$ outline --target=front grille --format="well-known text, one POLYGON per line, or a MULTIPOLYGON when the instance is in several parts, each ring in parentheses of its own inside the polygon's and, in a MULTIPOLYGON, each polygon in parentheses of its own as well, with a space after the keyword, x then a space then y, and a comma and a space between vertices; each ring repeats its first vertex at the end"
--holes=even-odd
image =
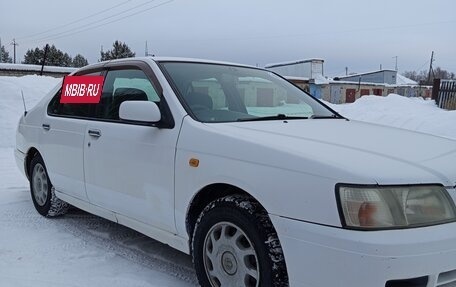
POLYGON ((451 270, 453 271, 444 272, 439 274, 436 287, 456 287, 456 270, 451 270))

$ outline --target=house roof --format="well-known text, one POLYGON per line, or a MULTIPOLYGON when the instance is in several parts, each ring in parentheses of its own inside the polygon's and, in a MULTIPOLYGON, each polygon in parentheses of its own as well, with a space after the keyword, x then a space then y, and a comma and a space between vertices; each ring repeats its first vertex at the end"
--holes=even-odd
POLYGON ((418 85, 418 83, 417 82, 406 77, 402 75, 398 74, 397 75, 396 80, 396 84, 399 85, 418 85))
POLYGON ((335 79, 339 79, 343 80, 344 79, 356 77, 360 77, 377 73, 381 73, 386 71, 389 72, 396 72, 396 83, 395 85, 400 85, 409 86, 418 85, 418 83, 404 76, 397 73, 397 71, 388 69, 383 69, 385 70, 380 70, 363 73, 359 73, 345 76, 335 77, 335 79))
POLYGON ((319 58, 312 58, 308 59, 304 59, 292 61, 278 63, 274 63, 265 65, 265 68, 271 68, 284 66, 300 64, 310 62, 324 62, 324 60, 319 58))
POLYGON ((340 76, 336 78, 342 79, 345 78, 357 77, 367 75, 379 73, 386 72, 384 71, 391 72, 396 72, 398 71, 387 69, 382 69, 384 70, 379 70, 362 73, 358 73, 349 75, 340 76))

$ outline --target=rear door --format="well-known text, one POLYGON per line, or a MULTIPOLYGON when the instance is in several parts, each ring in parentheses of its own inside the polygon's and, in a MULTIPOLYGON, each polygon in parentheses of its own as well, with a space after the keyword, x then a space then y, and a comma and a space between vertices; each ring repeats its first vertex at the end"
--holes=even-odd
MULTIPOLYGON (((42 123, 42 131, 40 135, 41 153, 45 162, 51 181, 56 190, 76 198, 83 200, 87 200, 87 198, 84 181, 83 164, 83 147, 86 134, 86 129, 93 105, 89 104, 60 104, 60 95, 61 91, 59 90, 49 104, 47 109, 47 113, 42 123)), ((85 75, 100 75, 100 72, 93 72, 85 75)))
POLYGON ((87 193, 91 203, 107 209, 131 219, 171 232, 175 232, 174 215, 174 162, 175 150, 178 134, 178 128, 158 128, 146 125, 127 123, 119 118, 119 106, 124 101, 153 101, 162 109, 165 103, 161 96, 161 89, 156 80, 152 81, 153 74, 151 69, 144 65, 136 65, 123 66, 119 63, 109 67, 105 79, 103 91, 96 118, 87 125, 85 133, 84 152, 84 168, 87 193))

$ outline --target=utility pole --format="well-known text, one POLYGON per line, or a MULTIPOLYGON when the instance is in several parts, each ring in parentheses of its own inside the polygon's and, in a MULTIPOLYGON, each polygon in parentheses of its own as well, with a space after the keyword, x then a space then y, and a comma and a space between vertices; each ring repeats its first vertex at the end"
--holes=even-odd
POLYGON ((15 40, 14 38, 11 44, 12 46, 13 44, 13 49, 14 53, 13 51, 14 57, 14 65, 16 62, 16 46, 20 45, 15 41, 15 40))
POLYGON ((348 74, 348 67, 345 67, 345 72, 347 76, 348 74))
POLYGON ((48 52, 49 48, 49 44, 46 44, 44 51, 44 55, 42 61, 41 69, 40 74, 41 77, 43 74, 44 67, 48 52))
POLYGON ((155 55, 154 54, 150 54, 148 51, 148 43, 146 40, 145 45, 145 56, 148 57, 146 56, 150 56, 154 57, 155 55))
POLYGON ((432 66, 434 59, 434 51, 432 51, 431 55, 430 66, 428 75, 428 79, 427 81, 429 85, 431 78, 431 71, 434 75, 433 71, 433 67, 432 66))
POLYGON ((395 70, 398 71, 398 56, 395 56, 391 58, 395 58, 395 70))

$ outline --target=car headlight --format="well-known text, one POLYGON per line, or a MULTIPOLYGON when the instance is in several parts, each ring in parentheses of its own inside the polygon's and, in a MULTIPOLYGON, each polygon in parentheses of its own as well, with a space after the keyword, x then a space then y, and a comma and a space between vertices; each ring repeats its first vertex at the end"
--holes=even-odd
POLYGON ((368 230, 383 229, 406 228, 439 224, 454 221, 456 218, 456 208, 453 201, 444 187, 436 185, 398 186, 393 187, 389 186, 364 187, 360 186, 339 185, 337 189, 337 194, 342 223, 347 228, 368 230))

